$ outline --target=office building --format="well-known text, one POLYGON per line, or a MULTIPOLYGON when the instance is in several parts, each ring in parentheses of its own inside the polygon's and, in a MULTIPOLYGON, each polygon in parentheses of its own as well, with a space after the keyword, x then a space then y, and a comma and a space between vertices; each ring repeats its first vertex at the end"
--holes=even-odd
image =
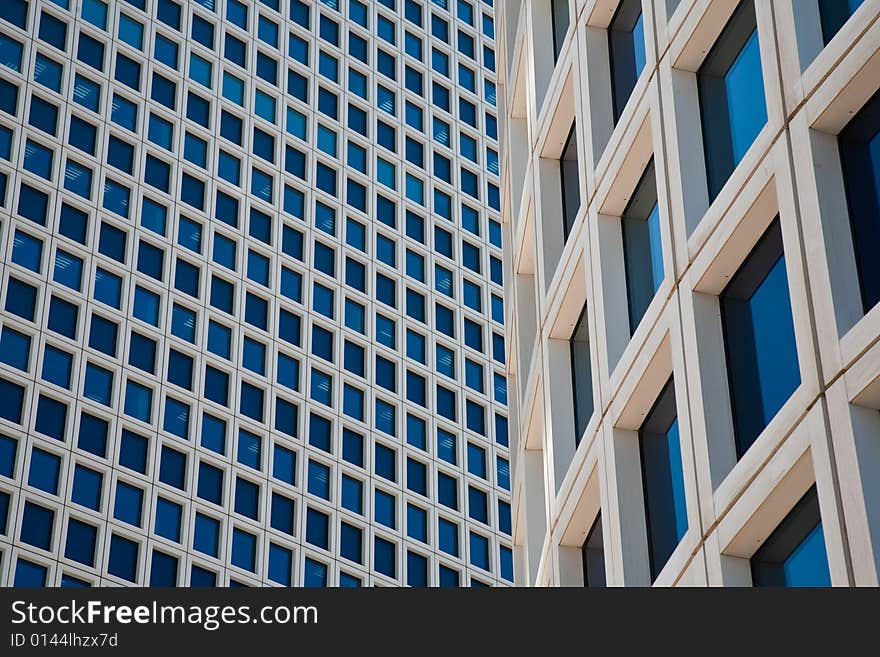
POLYGON ((0 5, 0 446, 0 585, 354 586, 467 586, 511 584, 512 574, 494 22, 492 0, 196 0, 4 0, 0 5))
POLYGON ((502 210, 505 244, 516 584, 543 586, 730 586, 877 585, 880 566, 880 306, 880 211, 880 4, 865 0, 512 0, 499 5, 499 91, 508 117, 502 133, 502 210))

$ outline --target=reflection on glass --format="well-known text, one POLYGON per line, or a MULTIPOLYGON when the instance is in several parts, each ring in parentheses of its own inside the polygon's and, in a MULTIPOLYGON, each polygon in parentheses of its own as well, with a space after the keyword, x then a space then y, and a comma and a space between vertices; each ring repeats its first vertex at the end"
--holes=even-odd
POLYGON ((800 376, 780 224, 777 218, 771 225, 721 294, 721 315, 724 334, 730 394, 738 456, 743 455, 800 384, 800 376))
POLYGON ((643 16, 641 9, 641 0, 622 0, 609 26, 608 32, 614 118, 615 125, 619 119, 646 62, 643 16))
POLYGON ((861 291, 863 307, 866 313, 880 301, 880 258, 876 257, 880 241, 880 93, 876 93, 844 129, 838 137, 853 243, 861 291))
POLYGON ((576 216, 580 206, 580 190, 576 130, 573 124, 564 146, 560 161, 560 173, 562 204, 562 215, 564 240, 567 240, 576 216))
POLYGON ((698 72, 698 84, 709 197, 713 201, 767 121, 766 101, 763 92, 763 79, 754 4, 753 0, 743 1, 730 19, 698 72))
POLYGON ((584 579, 584 586, 592 588, 604 588, 606 584, 605 564, 603 542, 602 516, 600 511, 582 547, 582 556, 584 579))
POLYGON ((570 340, 570 360, 572 376, 572 385, 575 427, 575 442, 579 444, 593 411, 593 398, 590 355, 589 346, 589 334, 587 318, 587 308, 585 303, 570 340))
POLYGON ((639 437, 650 564, 652 581, 656 579, 688 528, 683 476, 681 448, 675 403, 674 382, 670 378, 639 432, 639 437))
POLYGON ((757 587, 826 587, 831 585, 827 556, 816 488, 815 484, 794 507, 752 557, 751 564, 753 585, 757 587))
POLYGON ((659 213, 657 198, 654 161, 652 160, 647 167, 626 210, 622 216, 623 246, 630 328, 630 334, 634 333, 662 281, 664 276, 659 213))

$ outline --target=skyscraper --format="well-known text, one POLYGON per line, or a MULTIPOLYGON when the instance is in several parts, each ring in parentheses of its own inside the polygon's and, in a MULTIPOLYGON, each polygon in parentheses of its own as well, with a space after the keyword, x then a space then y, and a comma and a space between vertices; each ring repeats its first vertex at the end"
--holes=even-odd
POLYGON ((876 2, 822 0, 512 0, 499 5, 500 94, 508 117, 503 135, 503 207, 510 348, 515 566, 518 585, 648 586, 877 585, 880 571, 880 412, 880 321, 877 254, 880 247, 880 51, 880 9, 876 2))
POLYGON ((4 0, 0 5, 0 274, 0 583, 10 585, 496 585, 512 582, 512 570, 493 8, 492 0, 197 0, 4 0))

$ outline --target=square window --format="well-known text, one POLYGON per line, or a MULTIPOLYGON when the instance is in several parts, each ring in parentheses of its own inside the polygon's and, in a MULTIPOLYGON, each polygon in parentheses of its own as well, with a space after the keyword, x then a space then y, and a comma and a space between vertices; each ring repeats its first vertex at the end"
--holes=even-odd
POLYGON ((144 474, 146 473, 146 467, 149 443, 147 438, 127 430, 122 430, 119 454, 119 463, 123 466, 144 474))
POLYGON ((182 490, 186 488, 185 476, 186 470, 186 455, 179 451, 166 446, 162 446, 159 476, 159 480, 182 490))
POLYGON ((24 506, 19 537, 22 542, 44 550, 51 550, 53 535, 54 515, 53 511, 32 502, 26 502, 24 506))
POLYGON ((260 437, 246 430, 240 429, 238 442, 237 457, 237 461, 258 471, 261 467, 262 441, 260 437))
POLYGON ((219 521, 197 512, 195 517, 195 521, 193 541, 193 548, 205 554, 216 557, 218 554, 219 536, 221 526, 219 521))
POLYGON ((130 540, 114 534, 111 540, 108 564, 108 572, 113 575, 133 582, 137 582, 137 575, 139 544, 130 540))
POLYGON ((295 501, 278 493, 272 492, 271 517, 270 523, 272 528, 283 532, 290 535, 294 535, 295 501))
POLYGON ((143 508, 143 490, 118 480, 116 488, 113 517, 129 524, 140 527, 141 523, 143 508))
POLYGON ((341 494, 341 506, 346 509, 358 514, 363 514, 363 509, 362 503, 363 495, 363 482, 346 475, 342 475, 341 494))
POLYGON ((96 511, 100 511, 103 479, 103 474, 99 472, 78 464, 75 468, 73 486, 71 497, 72 501, 79 504, 96 511))
POLYGON ((52 495, 56 495, 58 491, 58 481, 61 465, 61 458, 55 455, 35 447, 31 451, 28 481, 28 485, 39 489, 52 495))
MULTIPOLYGON (((13 329, 8 326, 4 326, 0 335, 0 361, 5 363, 20 370, 27 371, 29 367, 29 356, 31 341, 30 337, 13 329)), ((44 363, 46 358, 44 354, 44 363)), ((53 348, 47 347, 48 350, 53 348)))
MULTIPOLYGON (((80 418, 79 432, 77 445, 79 448, 103 458, 106 456, 106 449, 108 429, 109 426, 107 421, 84 412, 82 412, 80 418)), ((125 442, 125 431, 123 434, 123 445, 125 442)))

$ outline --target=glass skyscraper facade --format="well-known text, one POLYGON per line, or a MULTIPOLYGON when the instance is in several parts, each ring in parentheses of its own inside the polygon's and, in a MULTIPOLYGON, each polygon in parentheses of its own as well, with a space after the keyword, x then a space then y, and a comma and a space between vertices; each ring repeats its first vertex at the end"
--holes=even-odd
POLYGON ((446 586, 502 585, 513 581, 493 10, 492 0, 198 0, 3 0, 0 11, 0 585, 166 585, 446 586))
POLYGON ((508 0, 498 4, 499 95, 504 108, 502 222, 504 228, 510 360, 515 566, 515 584, 530 586, 877 586, 880 581, 880 449, 880 67, 880 4, 851 0, 508 0))

